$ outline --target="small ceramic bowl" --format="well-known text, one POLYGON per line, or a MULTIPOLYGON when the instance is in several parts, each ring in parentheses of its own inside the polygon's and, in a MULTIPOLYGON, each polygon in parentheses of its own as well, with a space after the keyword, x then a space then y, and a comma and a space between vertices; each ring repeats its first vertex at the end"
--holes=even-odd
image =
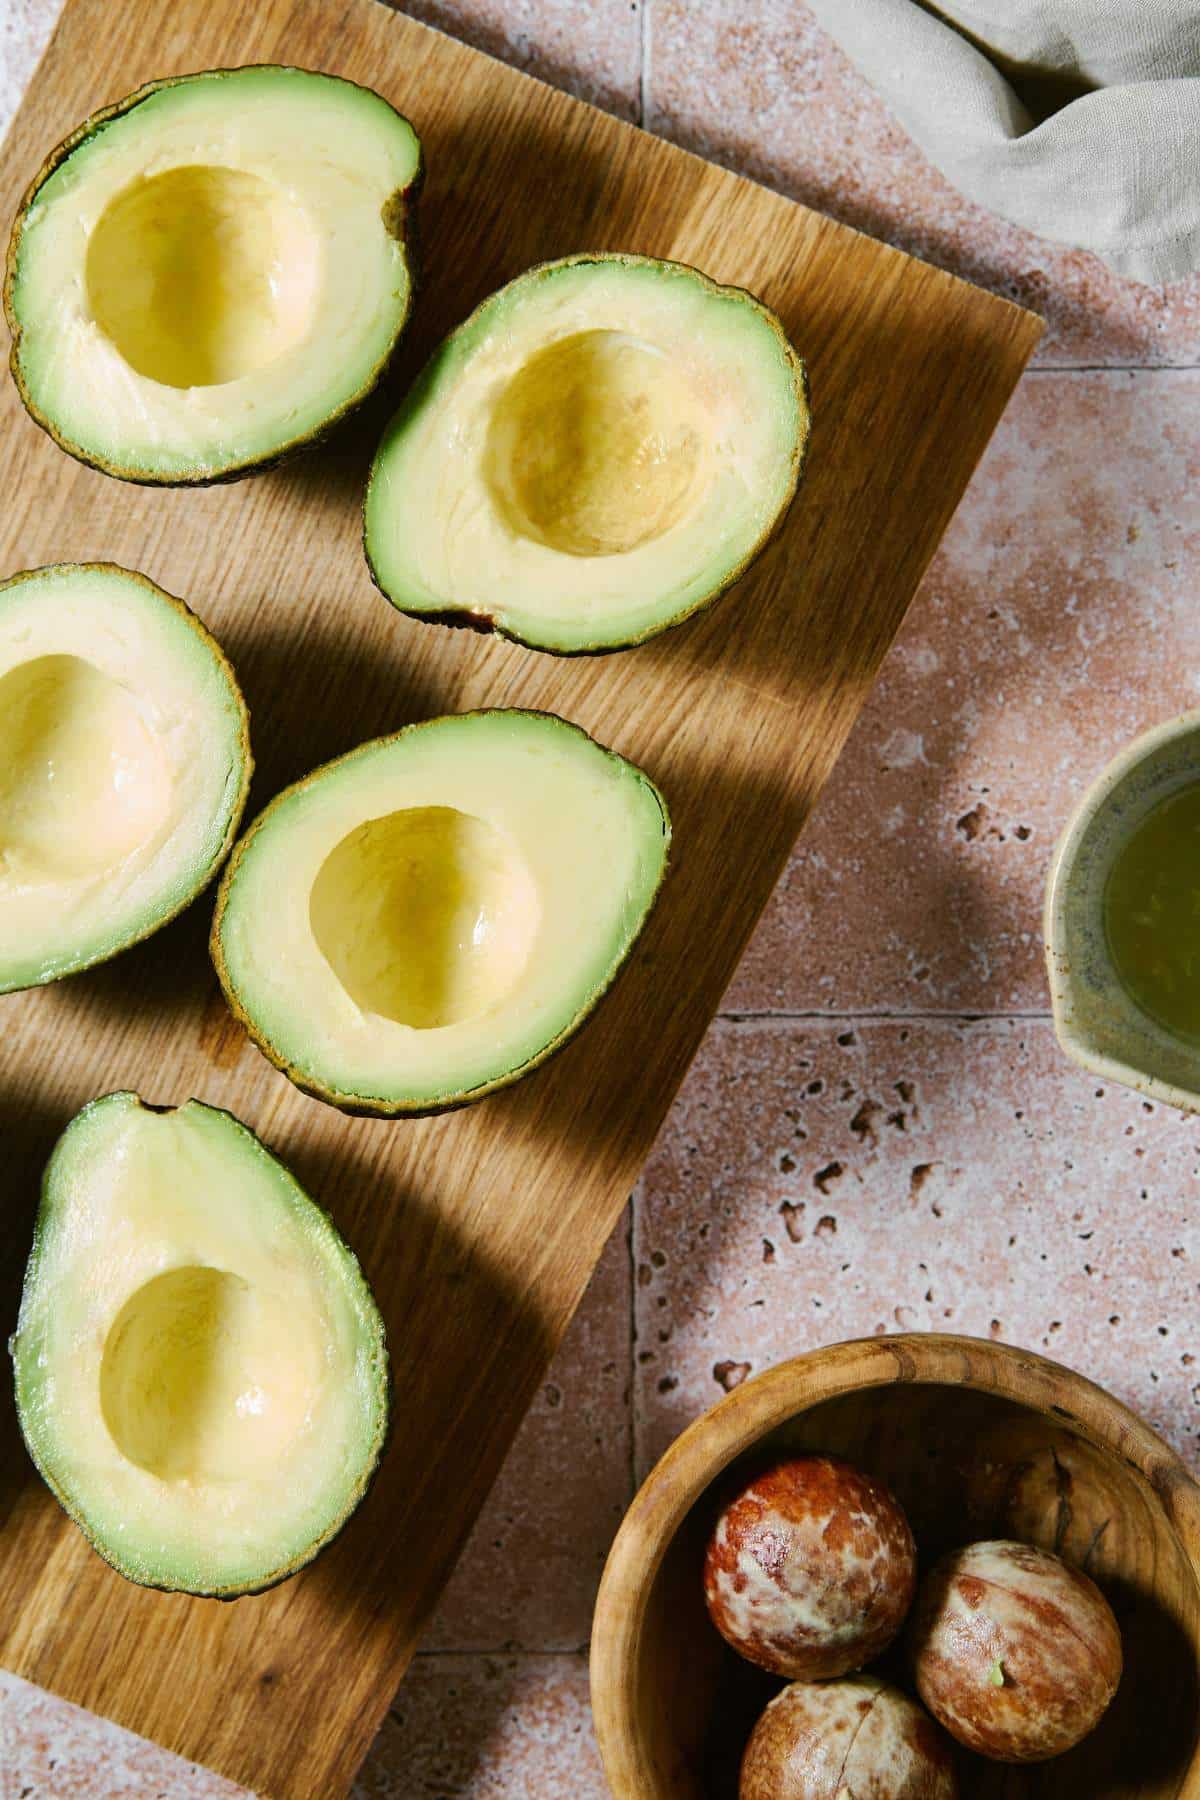
MULTIPOLYGON (((1111 1601, 1122 1629, 1126 1667, 1120 1690, 1096 1732, 1064 1757, 1018 1769, 963 1755, 961 1795, 972 1800, 1200 1800, 1200 1490, 1172 1450, 1124 1406, 1084 1378, 1031 1353, 989 1341, 921 1334, 873 1338, 814 1351, 743 1384, 685 1431, 652 1471, 626 1516, 610 1554, 597 1603, 591 1653, 592 1702, 598 1738, 614 1800, 736 1800, 739 1757, 755 1718, 779 1685, 728 1651, 707 1618, 702 1593, 703 1548, 717 1510, 721 1476, 739 1459, 767 1448, 815 1449, 845 1456, 890 1485, 910 1516, 924 1565, 950 1546, 980 1538, 1011 1537, 1039 1544, 1090 1570, 1111 1601)), ((882 1671, 903 1681, 903 1671, 892 1664, 882 1671)))
POLYGON ((1134 1003, 1119 981, 1109 951, 1103 913, 1104 891, 1115 857, 1156 804, 1200 779, 1200 711, 1193 711, 1161 724, 1132 742, 1112 761, 1082 799, 1060 839, 1052 861, 1045 902, 1044 931, 1048 975, 1058 1041, 1069 1056, 1098 1075, 1185 1110, 1200 1111, 1200 1049, 1171 1034, 1134 1003))

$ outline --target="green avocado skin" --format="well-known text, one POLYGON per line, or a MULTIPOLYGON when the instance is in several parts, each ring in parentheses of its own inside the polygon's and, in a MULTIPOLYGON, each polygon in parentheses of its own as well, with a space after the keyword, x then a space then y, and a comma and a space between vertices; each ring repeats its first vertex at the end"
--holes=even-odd
MULTIPOLYGON (((351 1116, 378 1118, 426 1118, 461 1110, 530 1075, 566 1046, 582 1029, 626 965, 667 878, 672 827, 667 800, 648 774, 607 748, 604 754, 634 773, 656 802, 665 848, 657 882, 647 897, 638 929, 577 1013, 534 1056, 480 1085, 450 1093, 434 1100, 388 1100, 353 1094, 324 1084, 286 1058, 261 1030, 244 1005, 227 964, 222 934, 223 919, 245 854, 275 808, 342 764, 372 753, 405 736, 445 722, 437 719, 416 722, 387 737, 370 741, 319 768, 275 797, 247 830, 234 849, 219 886, 210 939, 210 953, 228 1007, 261 1053, 303 1093, 351 1116)), ((531 708, 503 709, 519 716, 548 721, 595 743, 582 728, 551 713, 531 708)), ((487 709, 455 716, 464 719, 487 717, 487 709)))
MULTIPOLYGON (((254 68, 293 69, 292 64, 260 65, 237 65, 151 81, 122 99, 91 114, 50 153, 25 192, 13 222, 7 251, 2 292, 4 314, 11 334, 10 370, 23 407, 31 419, 64 451, 78 461, 113 478, 132 484, 171 488, 211 486, 235 482, 273 469, 322 442, 371 396, 385 376, 412 315, 420 269, 417 209, 425 178, 424 153, 419 141, 417 170, 405 190, 392 196, 384 216, 391 234, 405 245, 405 262, 409 279, 407 303, 388 347, 357 392, 336 408, 316 428, 259 456, 218 468, 168 474, 120 464, 88 450, 64 435, 30 395, 21 364, 21 329, 14 298, 21 241, 26 215, 46 181, 71 154, 110 122, 129 113, 158 92, 200 80, 216 80, 254 68)), ((362 87, 347 80, 346 86, 362 87)))
POLYGON ((810 381, 806 363, 794 350, 779 316, 746 289, 717 283, 694 266, 674 260, 617 252, 576 254, 537 264, 482 302, 434 351, 385 431, 373 461, 363 501, 362 544, 368 571, 377 592, 400 612, 424 623, 494 635, 523 647, 563 658, 592 657, 635 648, 703 613, 730 591, 742 578, 783 529, 804 476, 811 438, 812 409, 810 381), (732 570, 696 603, 630 636, 597 636, 593 641, 564 646, 512 628, 483 609, 424 608, 385 581, 372 548, 369 521, 370 495, 390 438, 406 416, 417 410, 440 360, 455 341, 472 335, 486 310, 512 289, 538 284, 569 268, 614 265, 686 274, 716 295, 737 299, 755 312, 773 333, 788 364, 804 427, 794 447, 785 499, 773 520, 732 570))
POLYGON ((157 1591, 186 1593, 195 1597, 230 1601, 268 1591, 305 1567, 341 1533, 370 1490, 392 1434, 394 1385, 384 1323, 356 1257, 335 1227, 328 1213, 310 1198, 255 1134, 229 1111, 192 1099, 185 1104, 223 1121, 232 1134, 244 1140, 246 1148, 279 1169, 334 1240, 353 1278, 360 1282, 370 1302, 374 1329, 370 1355, 381 1403, 379 1427, 366 1452, 360 1476, 345 1506, 317 1537, 284 1562, 252 1580, 230 1585, 196 1585, 148 1578, 135 1553, 123 1553, 96 1531, 85 1510, 67 1496, 39 1447, 22 1339, 26 1301, 46 1250, 60 1202, 55 1187, 56 1163, 70 1135, 84 1128, 103 1108, 124 1107, 151 1113, 169 1113, 183 1108, 153 1105, 129 1090, 117 1090, 87 1103, 67 1125, 52 1152, 43 1175, 31 1249, 26 1267, 18 1326, 8 1345, 13 1365, 17 1417, 27 1451, 49 1489, 101 1559, 134 1584, 157 1591))

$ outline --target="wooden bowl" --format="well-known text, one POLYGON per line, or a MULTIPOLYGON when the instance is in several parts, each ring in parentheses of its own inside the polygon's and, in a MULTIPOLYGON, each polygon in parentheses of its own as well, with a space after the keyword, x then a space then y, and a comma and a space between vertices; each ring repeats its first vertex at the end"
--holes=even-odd
MULTIPOLYGON (((615 1800, 735 1800, 740 1753, 756 1716, 780 1685, 728 1651, 706 1618, 701 1585, 702 1550, 718 1504, 713 1484, 738 1458, 767 1449, 818 1449, 843 1455, 890 1484, 909 1515, 925 1566, 947 1547, 984 1537, 1013 1537, 1053 1549, 1093 1574, 1114 1607, 1124 1636, 1125 1674, 1117 1696, 1096 1732, 1064 1757, 1018 1769, 962 1755, 963 1800, 1053 1796, 1058 1800, 1200 1800, 1200 1490, 1174 1452, 1130 1411, 1085 1378, 1029 1352, 990 1341, 935 1335, 899 1335, 845 1343, 798 1357, 739 1387, 684 1432, 649 1475, 626 1516, 608 1560, 596 1608, 591 1655, 592 1702, 602 1757, 615 1800)), ((880 1671, 906 1680, 898 1657, 880 1671)))

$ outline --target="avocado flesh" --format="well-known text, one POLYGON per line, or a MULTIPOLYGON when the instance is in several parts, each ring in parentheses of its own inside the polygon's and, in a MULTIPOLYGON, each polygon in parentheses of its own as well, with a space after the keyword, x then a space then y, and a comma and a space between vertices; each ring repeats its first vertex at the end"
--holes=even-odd
POLYGON ((244 808, 251 768, 245 707, 232 671, 217 644, 188 608, 140 575, 110 565, 59 565, 17 576, 0 585, 0 993, 48 982, 106 959, 164 924, 203 888, 229 848, 244 808))
POLYGON ((121 1092, 90 1103, 69 1123, 48 1164, 12 1351, 18 1412, 27 1446, 43 1477, 101 1555, 134 1582, 197 1594, 236 1595, 270 1586, 310 1560, 339 1530, 364 1494, 385 1440, 389 1378, 382 1320, 357 1262, 325 1214, 251 1132, 230 1115, 193 1100, 173 1112, 148 1109, 135 1094, 121 1092))
POLYGON ((220 889, 213 931, 214 961, 231 1006, 269 1057, 306 1091, 351 1110, 385 1114, 435 1111, 479 1098, 534 1068, 578 1027, 614 977, 642 927, 665 871, 670 830, 664 800, 644 773, 554 715, 503 709, 438 718, 361 747, 281 794, 242 838, 220 889))
POLYGON ((365 501, 365 547, 374 580, 398 609, 429 619, 488 627, 535 648, 564 654, 625 647, 680 622, 731 586, 770 537, 796 489, 809 431, 804 370, 774 315, 742 290, 720 287, 682 264, 615 255, 571 258, 532 269, 484 302, 437 350, 385 433, 374 462, 365 501))
POLYGON ((420 179, 420 145, 410 125, 375 93, 334 77, 266 64, 152 84, 83 126, 54 153, 13 226, 5 291, 15 377, 29 411, 67 450, 109 473, 144 482, 185 483, 227 478, 276 460, 329 427, 374 386, 407 320, 412 290, 405 222, 420 179))

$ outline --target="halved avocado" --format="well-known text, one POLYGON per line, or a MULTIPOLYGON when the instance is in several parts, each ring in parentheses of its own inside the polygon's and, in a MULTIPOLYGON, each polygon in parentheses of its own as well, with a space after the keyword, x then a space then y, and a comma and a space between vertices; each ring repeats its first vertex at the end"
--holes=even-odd
POLYGON ((377 94, 339 77, 264 64, 154 82, 85 121, 53 152, 29 189, 13 227, 5 283, 5 307, 13 338, 11 367, 27 411, 69 452, 108 474, 144 483, 189 484, 234 478, 280 460, 326 431, 374 388, 407 322, 412 288, 407 222, 421 179, 421 146, 410 124, 377 94))
POLYGON ((555 715, 500 709, 434 719, 361 746, 277 796, 238 844, 219 892, 212 937, 214 961, 229 1004, 263 1052, 302 1089, 345 1110, 382 1115, 435 1112, 476 1100, 536 1068, 579 1027, 610 984, 639 934, 665 873, 670 831, 665 801, 646 774, 555 715))
POLYGON ((249 1130, 228 1113, 193 1100, 174 1111, 147 1107, 134 1093, 117 1092, 84 1106, 61 1135, 47 1167, 12 1352, 19 1419, 28 1449, 48 1485, 100 1554, 130 1580, 149 1586, 224 1597, 260 1591, 300 1569, 337 1534, 365 1493, 386 1437, 390 1385, 383 1323, 360 1267, 327 1216, 249 1130))
POLYGON ((777 528, 798 485, 810 427, 805 371, 775 314, 739 288, 721 287, 688 266, 630 255, 574 256, 532 269, 486 300, 437 350, 386 431, 372 468, 365 501, 364 547, 375 583, 401 611, 429 620, 490 630, 534 648, 564 654, 618 649, 645 641, 711 603, 738 579, 777 528))
POLYGON ((62 564, 20 574, 0 584, 0 993, 48 982, 98 963, 152 933, 187 905, 211 878, 233 841, 245 805, 251 770, 247 713, 237 682, 220 647, 188 607, 143 576, 109 564, 62 564))

